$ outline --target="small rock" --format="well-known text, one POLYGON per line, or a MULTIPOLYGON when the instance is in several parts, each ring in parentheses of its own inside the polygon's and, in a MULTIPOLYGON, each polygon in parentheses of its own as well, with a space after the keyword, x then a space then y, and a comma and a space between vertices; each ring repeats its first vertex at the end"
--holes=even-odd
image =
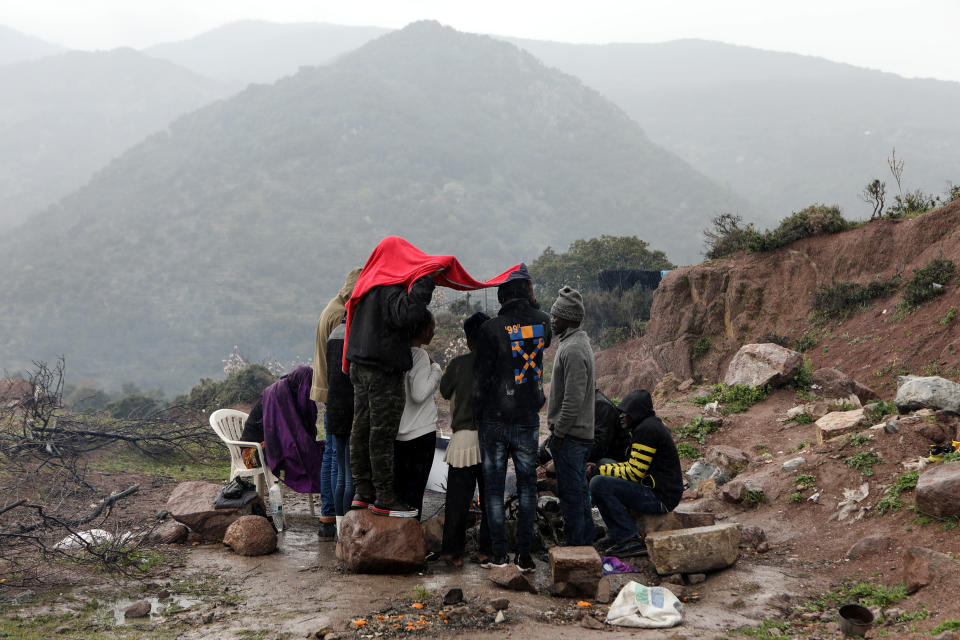
POLYGON ((126 618, 140 618, 149 616, 151 609, 151 605, 147 600, 142 600, 133 603, 125 609, 124 614, 126 618))
POLYGON ((202 616, 201 620, 203 624, 210 624, 214 621, 215 615, 213 611, 207 613, 202 616))
POLYGON ((601 604, 606 604, 610 602, 611 598, 611 588, 609 576, 605 576, 600 579, 597 588, 597 592, 595 597, 595 601, 601 604))
POLYGON ((64 634, 71 633, 72 632, 72 628, 68 626, 61 626, 61 627, 56 628, 55 633, 62 635, 64 634))
POLYGON ((764 541, 755 546, 758 553, 766 553, 770 550, 770 546, 768 542, 764 541))
POLYGON ((463 592, 461 588, 454 587, 447 590, 443 597, 443 605, 454 605, 463 602, 463 592))
POLYGON ((549 594, 555 597, 574 598, 579 597, 580 594, 576 586, 571 583, 565 582, 557 582, 550 585, 548 589, 549 594))
POLYGON ((740 547, 751 547, 755 548, 762 543, 766 541, 766 535, 763 529, 754 525, 743 526, 739 544, 740 547))
POLYGON ((168 589, 163 589, 158 592, 157 593, 157 598, 160 600, 165 600, 171 597, 171 593, 168 589))
POLYGON ((684 580, 682 574, 672 574, 662 578, 661 582, 664 583, 676 585, 685 585, 684 580))
POLYGON ((580 626, 587 629, 596 630, 600 630, 604 629, 604 624, 595 618, 591 615, 584 615, 580 621, 580 626))
POLYGON ((881 535, 872 535, 862 538, 849 548, 843 557, 848 560, 854 560, 885 551, 893 541, 889 536, 881 535))
POLYGON ((691 574, 686 577, 690 585, 703 583, 706 579, 706 575, 702 573, 697 573, 695 574, 691 574))
POLYGON ((509 589, 519 591, 528 591, 532 593, 537 593, 536 589, 525 574, 514 564, 510 564, 504 567, 498 567, 491 569, 488 577, 493 582, 499 586, 509 589))
POLYGON ((494 622, 496 623, 500 623, 504 622, 505 618, 505 616, 502 610, 499 610, 497 614, 494 622))
POLYGON ((500 611, 508 609, 510 602, 507 598, 497 598, 490 601, 490 606, 496 611, 500 611))
POLYGON ((689 391, 694 384, 694 380, 692 378, 688 378, 679 384, 677 388, 677 391, 686 393, 685 392, 689 391))
POLYGON ((900 608, 891 608, 884 611, 880 611, 878 607, 871 607, 870 609, 873 614, 875 620, 880 618, 881 616, 886 619, 894 619, 905 612, 900 608), (878 611, 874 611, 875 608, 878 611))
POLYGON ((797 457, 784 462, 782 466, 783 471, 787 472, 791 472, 795 470, 807 462, 804 457, 797 457))
POLYGON ((311 638, 323 639, 329 633, 334 632, 331 626, 326 626, 312 633, 306 637, 311 638))
POLYGON ((468 606, 464 605, 464 606, 455 607, 445 613, 446 618, 452 621, 470 618, 475 612, 468 606))
POLYGON ((164 523, 154 529, 149 535, 149 541, 165 544, 174 544, 186 541, 189 535, 189 530, 187 526, 181 523, 171 520, 164 523))
POLYGON ((262 516, 256 515, 248 515, 241 517, 227 527, 223 539, 223 543, 231 548, 235 553, 246 556, 255 556, 264 555, 274 552, 277 547, 277 534, 269 520, 262 516))
POLYGON ((169 511, 163 509, 159 509, 155 515, 156 519, 162 521, 167 519, 170 515, 169 511))
POLYGON ((323 640, 340 640, 340 635, 334 632, 329 632, 331 633, 328 633, 323 636, 323 640))

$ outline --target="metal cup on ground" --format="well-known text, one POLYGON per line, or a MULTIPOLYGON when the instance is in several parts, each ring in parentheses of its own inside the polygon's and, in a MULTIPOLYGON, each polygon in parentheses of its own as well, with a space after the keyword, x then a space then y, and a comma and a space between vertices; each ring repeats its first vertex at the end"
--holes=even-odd
POLYGON ((869 629, 872 624, 874 617, 870 610, 858 604, 848 604, 843 606, 839 610, 839 615, 838 624, 839 628, 845 635, 857 637, 863 637, 869 629))

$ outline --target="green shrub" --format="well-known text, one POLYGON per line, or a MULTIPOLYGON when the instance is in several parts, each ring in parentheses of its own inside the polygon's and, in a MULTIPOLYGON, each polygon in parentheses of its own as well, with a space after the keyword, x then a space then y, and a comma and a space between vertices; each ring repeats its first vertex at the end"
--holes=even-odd
POLYGON ((742 226, 743 218, 738 215, 726 213, 712 218, 711 227, 704 230, 705 244, 705 256, 709 259, 719 259, 741 251, 749 251, 756 243, 761 235, 755 228, 753 224, 742 226))
POLYGON ((955 263, 949 259, 935 258, 919 269, 915 269, 911 278, 906 283, 903 296, 904 304, 911 308, 919 305, 943 293, 948 282, 953 276, 956 270, 955 263), (934 283, 941 287, 934 287, 934 283))
POLYGON ((872 300, 888 296, 894 292, 901 281, 897 275, 887 280, 877 280, 866 285, 849 282, 836 282, 828 286, 822 287, 815 292, 814 309, 822 318, 842 318, 857 310, 866 308, 872 300))
POLYGON ((810 389, 813 383, 812 377, 813 373, 813 367, 811 359, 804 355, 796 373, 792 381, 792 386, 799 391, 805 391, 810 389))
POLYGON ((682 426, 675 429, 675 435, 679 438, 690 438, 695 440, 701 444, 705 444, 705 439, 707 435, 714 432, 719 429, 719 425, 715 422, 707 421, 701 416, 696 416, 691 422, 687 423, 682 426))
POLYGON ((872 442, 876 438, 873 435, 858 433, 848 435, 848 442, 853 446, 857 447, 861 447, 866 445, 872 442))
POLYGON ((869 451, 861 451, 852 456, 845 458, 844 462, 848 466, 858 470, 862 476, 873 476, 872 466, 885 462, 876 453, 869 451))
POLYGON ((748 489, 742 503, 750 507, 755 507, 767 502, 767 498, 762 490, 758 490, 756 491, 748 489))
POLYGON ((218 382, 208 379, 202 379, 199 384, 192 388, 186 398, 186 404, 198 410, 209 411, 240 403, 253 404, 257 401, 265 388, 278 380, 264 365, 254 364, 227 376, 225 380, 218 382))
POLYGON ((878 401, 880 402, 868 404, 867 417, 871 420, 879 420, 887 415, 899 415, 899 411, 895 404, 890 401, 878 401))
POLYGON ((801 474, 796 477, 794 482, 796 487, 799 489, 806 489, 813 488, 816 483, 816 476, 812 474, 801 474))
POLYGON ((720 402, 724 414, 742 413, 755 404, 764 400, 768 392, 768 388, 756 388, 745 385, 728 386, 723 383, 712 385, 710 393, 706 395, 697 396, 691 399, 694 404, 702 406, 715 401, 720 402))
POLYGON ((881 515, 891 512, 900 510, 903 506, 900 495, 903 491, 915 488, 920 474, 915 471, 898 475, 898 476, 892 485, 878 502, 876 508, 876 512, 881 515))
MULTIPOLYGON (((786 420, 786 422, 793 422, 797 424, 809 424, 814 422, 814 418, 809 414, 804 412, 786 420)), ((804 442, 803 444, 804 446, 808 443, 804 442)))
POLYGON ((142 418, 162 407, 155 398, 138 393, 125 396, 115 401, 109 403, 105 406, 105 410, 114 418, 142 418))
POLYGON ((771 251, 786 246, 804 238, 841 232, 851 228, 852 224, 843 218, 838 207, 816 204, 794 213, 781 221, 777 228, 760 233, 751 223, 743 227, 741 216, 730 214, 722 214, 711 221, 712 226, 704 231, 707 259, 713 259, 724 257, 740 251, 755 252, 771 251))
POLYGON ((693 344, 691 350, 691 360, 698 360, 708 352, 712 346, 711 340, 705 336, 700 336, 693 344))
POLYGON ((955 630, 960 630, 960 620, 956 619, 950 619, 942 622, 934 628, 930 630, 930 634, 935 635, 940 634, 946 631, 955 630))
POLYGON ((802 492, 798 491, 791 494, 788 499, 788 503, 800 503, 804 501, 804 496, 802 492))
POLYGON ((953 321, 957 313, 957 308, 951 306, 943 318, 938 321, 942 325, 946 325, 953 321))
POLYGON ((819 340, 818 332, 814 328, 810 328, 801 336, 795 340, 795 350, 801 352, 805 352, 810 350, 818 344, 819 340))
POLYGON ((898 194, 895 196, 893 204, 887 208, 885 215, 890 218, 913 217, 920 215, 936 208, 941 205, 941 200, 938 196, 924 193, 922 190, 918 189, 912 192, 908 192, 902 196, 898 194))
POLYGON ((678 455, 680 459, 686 459, 695 460, 701 457, 701 450, 696 446, 687 442, 680 442, 676 446, 678 455))

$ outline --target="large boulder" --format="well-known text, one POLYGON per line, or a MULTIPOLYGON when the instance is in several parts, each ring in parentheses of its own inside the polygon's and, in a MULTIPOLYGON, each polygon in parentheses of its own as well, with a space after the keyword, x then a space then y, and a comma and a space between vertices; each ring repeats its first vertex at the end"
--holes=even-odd
POLYGON ((599 582, 602 575, 602 565, 600 556, 592 546, 554 546, 549 551, 549 557, 551 584, 565 583, 566 587, 565 595, 569 597, 579 597, 593 599, 597 594, 599 582))
POLYGON ((651 396, 654 407, 657 408, 664 406, 670 399, 678 393, 678 389, 681 381, 672 373, 666 373, 657 384, 651 396))
POLYGON ((177 484, 167 501, 166 509, 174 519, 185 525, 198 536, 209 541, 221 541, 229 525, 243 516, 252 515, 255 504, 263 509, 263 503, 260 497, 240 508, 215 509, 213 504, 221 488, 219 484, 201 481, 190 481, 177 484))
POLYGON ((957 573, 957 564, 950 556, 930 549, 910 546, 907 551, 904 564, 903 575, 908 593, 912 593, 937 581, 942 578, 957 573))
POLYGON ((714 445, 707 448, 704 458, 707 463, 711 464, 725 472, 728 477, 734 477, 748 466, 750 459, 749 455, 744 451, 732 446, 726 445, 714 445))
POLYGON ((960 414, 960 384, 938 377, 899 376, 898 381, 898 387, 895 399, 895 404, 902 412, 925 408, 949 411, 956 414, 960 414))
POLYGON ((782 386, 791 382, 802 362, 802 354, 773 343, 751 344, 742 346, 730 362, 724 380, 726 385, 744 385, 754 387, 770 385, 775 387, 782 386))
POLYGON ((818 443, 821 444, 830 439, 838 436, 859 431, 868 426, 868 421, 863 408, 850 411, 842 411, 832 412, 827 414, 815 422, 818 443))
POLYGON ((227 529, 222 542, 228 546, 237 554, 247 556, 255 556, 264 555, 274 552, 277 547, 277 535, 271 523, 267 518, 257 515, 242 516, 230 525, 227 529))
POLYGON ((656 531, 673 530, 715 525, 715 514, 708 512, 690 512, 674 510, 665 514, 644 514, 631 512, 640 532, 648 533, 656 531))
POLYGON ((661 531, 648 533, 645 539, 650 558, 658 574, 665 575, 680 573, 697 573, 724 568, 733 564, 738 557, 742 526, 738 523, 726 523, 709 526, 675 530, 661 531))
POLYGON ((845 373, 833 368, 822 368, 814 371, 812 375, 812 383, 820 387, 819 395, 829 398, 843 398, 852 394, 856 395, 861 403, 866 403, 878 399, 877 393, 845 373))
POLYGON ((960 462, 951 462, 930 468, 920 475, 915 489, 916 503, 917 508, 920 512, 938 517, 960 515, 960 462))
POLYGON ((370 510, 354 510, 347 513, 342 520, 336 550, 337 557, 353 572, 366 573, 396 573, 413 572, 423 567, 426 555, 426 547, 420 524, 415 518, 399 518, 375 515, 370 510))

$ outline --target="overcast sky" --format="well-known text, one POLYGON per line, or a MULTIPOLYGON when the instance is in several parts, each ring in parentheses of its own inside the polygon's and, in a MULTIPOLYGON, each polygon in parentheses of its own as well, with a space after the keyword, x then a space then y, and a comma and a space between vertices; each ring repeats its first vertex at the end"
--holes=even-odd
POLYGON ((593 0, 586 2, 555 0, 163 0, 0 0, 0 24, 70 48, 107 49, 120 46, 145 47, 159 42, 181 40, 229 22, 244 19, 259 19, 277 22, 318 22, 398 28, 418 19, 434 19, 463 31, 579 43, 658 42, 682 38, 700 38, 773 50, 807 54, 912 77, 929 77, 960 81, 960 0, 645 0, 593 0))

